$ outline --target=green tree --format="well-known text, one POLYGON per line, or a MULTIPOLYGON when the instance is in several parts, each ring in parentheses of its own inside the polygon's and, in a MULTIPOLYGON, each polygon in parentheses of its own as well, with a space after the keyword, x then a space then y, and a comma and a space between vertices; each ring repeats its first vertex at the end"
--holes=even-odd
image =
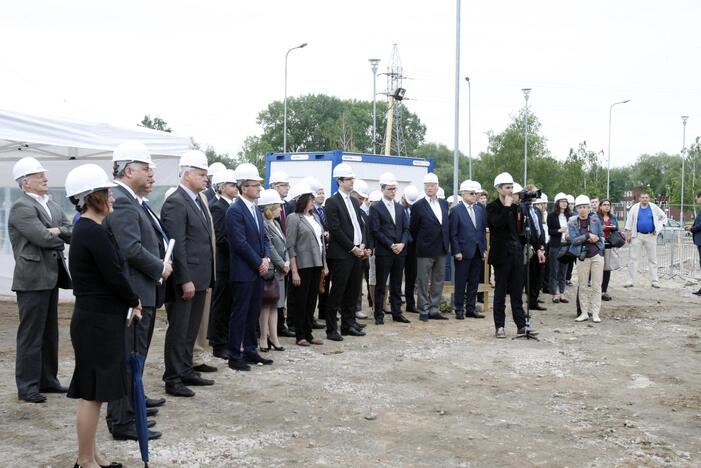
POLYGON ((172 133, 172 129, 168 125, 166 121, 157 116, 151 118, 150 114, 146 114, 142 120, 138 125, 144 127, 156 130, 172 133))

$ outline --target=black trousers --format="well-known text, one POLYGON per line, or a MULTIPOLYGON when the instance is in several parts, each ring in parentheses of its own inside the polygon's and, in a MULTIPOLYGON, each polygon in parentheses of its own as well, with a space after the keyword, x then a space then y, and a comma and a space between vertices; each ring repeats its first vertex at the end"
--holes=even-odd
POLYGON ((204 308, 206 290, 196 291, 192 299, 186 301, 179 297, 174 301, 166 304, 166 308, 169 325, 165 336, 164 351, 165 370, 163 376, 163 381, 167 384, 182 384, 182 378, 193 375, 193 349, 197 337, 204 308))
POLYGON ((392 316, 396 316, 401 315, 401 293, 402 277, 404 270, 405 257, 398 255, 392 255, 388 256, 375 256, 376 279, 375 294, 374 315, 375 319, 382 319, 384 316, 384 303, 387 279, 390 278, 390 304, 392 316))
POLYGON ((59 387, 60 383, 57 377, 58 365, 58 339, 59 335, 57 320, 58 288, 48 290, 36 291, 16 291, 19 314, 19 322, 16 341, 16 362, 15 375, 18 394, 21 397, 44 390, 59 387))
POLYGON ((526 326, 525 315, 522 304, 523 277, 524 269, 522 262, 521 256, 510 255, 507 262, 497 265, 492 265, 494 270, 495 280, 495 288, 493 305, 495 328, 505 327, 505 309, 506 295, 509 293, 513 319, 519 329, 526 326))
POLYGON ((214 351, 221 352, 226 351, 228 344, 228 335, 232 298, 232 283, 229 279, 227 274, 218 274, 212 295, 212 301, 208 334, 209 342, 214 351))
POLYGON ((301 282, 299 286, 294 286, 290 281, 290 309, 294 308, 295 326, 296 341, 304 340, 313 340, 312 327, 318 294, 322 267, 313 267, 311 268, 303 268, 298 270, 301 282))
POLYGON ((602 293, 606 293, 607 291, 610 280, 611 275, 611 271, 609 270, 603 272, 602 287, 602 293))
POLYGON ((410 243, 407 247, 407 254, 405 258, 404 274, 405 288, 404 292, 407 310, 416 310, 415 287, 417 276, 417 258, 415 249, 410 243))
MULTIPOLYGON (((529 275, 529 284, 526 292, 530 307, 537 306, 540 292, 542 285, 544 264, 540 264, 538 261, 538 256, 535 251, 527 266, 529 275)), ((524 276, 524 289, 526 286, 526 280, 524 276)), ((524 274, 526 274, 524 270, 524 274)))
POLYGON ((360 294, 362 277, 362 262, 358 257, 352 256, 342 259, 328 259, 329 267, 331 271, 331 288, 329 298, 329 307, 326 318, 327 335, 338 331, 337 318, 337 313, 340 312, 341 318, 341 330, 345 331, 351 328, 355 323, 355 314, 357 303, 357 299, 360 294))
MULTIPOLYGON (((125 333, 125 352, 127 356, 134 351, 142 355, 146 358, 148 353, 154 330, 156 312, 154 308, 145 306, 142 310, 142 318, 132 323, 131 327, 128 327, 125 333)), ((119 400, 112 401, 108 403, 106 419, 107 423, 112 429, 113 433, 122 430, 127 430, 131 424, 135 421, 133 409, 131 405, 132 376, 131 366, 127 365, 127 395, 119 400)))

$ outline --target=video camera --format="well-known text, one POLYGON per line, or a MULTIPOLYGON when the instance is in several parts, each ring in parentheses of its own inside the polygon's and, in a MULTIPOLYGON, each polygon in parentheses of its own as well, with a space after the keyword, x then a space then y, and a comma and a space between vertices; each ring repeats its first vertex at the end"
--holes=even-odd
POLYGON ((535 199, 540 198, 542 194, 542 190, 538 190, 534 191, 521 191, 519 194, 520 201, 523 202, 531 201, 535 199))

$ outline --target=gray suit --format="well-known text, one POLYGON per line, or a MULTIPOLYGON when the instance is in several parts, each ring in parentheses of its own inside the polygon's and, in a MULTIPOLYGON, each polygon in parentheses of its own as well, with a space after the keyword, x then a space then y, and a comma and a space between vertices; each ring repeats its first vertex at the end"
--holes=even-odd
MULTIPOLYGON (((157 282, 161 277, 164 265, 161 259, 165 251, 163 235, 156 230, 156 222, 136 198, 125 187, 117 186, 113 191, 114 201, 113 212, 107 216, 103 223, 113 234, 121 252, 127 260, 126 273, 130 286, 140 299, 143 307, 141 320, 134 323, 135 331, 131 329, 126 333, 126 354, 134 350, 146 358, 153 333, 155 320, 155 309, 161 305, 164 288, 158 286, 157 282)), ((113 432, 121 432, 134 422, 134 415, 130 404, 131 382, 126 397, 109 403, 107 413, 108 424, 112 424, 113 432)), ((132 378, 129 367, 127 367, 129 383, 132 378)))
POLYGON ((283 272, 285 264, 289 259, 285 237, 279 224, 275 219, 265 221, 265 226, 266 234, 270 243, 270 258, 275 270, 275 275, 280 293, 280 297, 277 304, 278 309, 285 307, 286 297, 286 277, 283 272))
MULTIPOLYGON (((315 233, 310 223, 301 215, 297 213, 293 213, 287 216, 287 245, 289 257, 296 257, 297 269, 316 267, 323 267, 326 265, 325 248, 320 249, 315 233)), ((316 214, 313 215, 321 227, 321 222, 316 214)))
POLYGON ((61 386, 57 377, 58 363, 58 331, 57 318, 58 288, 68 289, 72 287, 65 263, 64 244, 70 242, 72 228, 61 209, 54 201, 48 202, 51 218, 40 203, 25 193, 12 206, 7 223, 15 261, 12 289, 17 295, 20 322, 17 330, 16 383, 20 397, 61 386), (57 237, 47 230, 53 227, 61 228, 57 237))
POLYGON ((162 221, 170 237, 175 240, 173 259, 173 281, 175 289, 173 301, 166 303, 169 326, 165 340, 165 371, 162 379, 168 385, 182 384, 182 379, 195 375, 192 369, 193 349, 200 326, 205 303, 206 289, 212 287, 214 283, 212 233, 209 211, 203 203, 201 210, 185 190, 180 185, 173 194, 166 199, 161 211, 162 221), (182 284, 192 281, 196 291, 193 298, 186 301, 182 299, 182 284))

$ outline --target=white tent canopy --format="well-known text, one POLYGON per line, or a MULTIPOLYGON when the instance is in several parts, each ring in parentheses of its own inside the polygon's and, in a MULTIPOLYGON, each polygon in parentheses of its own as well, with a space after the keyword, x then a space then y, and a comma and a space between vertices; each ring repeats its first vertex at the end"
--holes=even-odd
POLYGON ((0 182, 0 186, 14 186, 15 182, 11 178, 11 166, 19 159, 25 156, 32 156, 41 160, 49 172, 49 182, 51 186, 61 186, 68 171, 76 165, 87 160, 99 164, 111 174, 111 153, 117 145, 128 140, 139 140, 148 147, 157 164, 161 163, 156 174, 156 184, 161 185, 175 185, 177 181, 177 158, 191 147, 191 138, 136 126, 129 128, 118 127, 103 123, 91 122, 69 118, 54 117, 10 111, 0 109, 0 171, 4 174, 0 182))

